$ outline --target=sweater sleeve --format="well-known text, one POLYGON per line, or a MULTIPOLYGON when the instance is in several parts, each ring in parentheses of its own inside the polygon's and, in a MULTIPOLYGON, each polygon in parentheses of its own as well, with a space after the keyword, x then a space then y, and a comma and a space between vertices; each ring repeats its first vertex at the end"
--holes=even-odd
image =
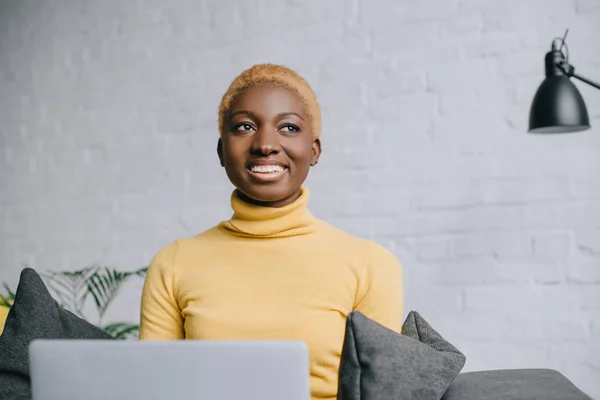
POLYGON ((391 252, 379 244, 371 242, 364 261, 359 281, 356 300, 354 310, 361 312, 371 319, 397 332, 401 332, 404 307, 402 265, 391 252))
POLYGON ((165 247, 158 252, 150 263, 144 283, 142 293, 140 319, 140 340, 184 339, 184 322, 176 296, 174 271, 175 267, 175 257, 178 244, 176 242, 165 247))

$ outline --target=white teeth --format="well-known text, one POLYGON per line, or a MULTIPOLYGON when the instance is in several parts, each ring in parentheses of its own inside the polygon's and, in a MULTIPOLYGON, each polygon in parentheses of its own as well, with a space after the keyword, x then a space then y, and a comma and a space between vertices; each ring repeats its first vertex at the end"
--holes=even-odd
POLYGON ((251 167, 251 171, 257 173, 268 173, 277 172, 281 172, 285 169, 281 166, 277 165, 261 165, 259 166, 253 166, 251 167))

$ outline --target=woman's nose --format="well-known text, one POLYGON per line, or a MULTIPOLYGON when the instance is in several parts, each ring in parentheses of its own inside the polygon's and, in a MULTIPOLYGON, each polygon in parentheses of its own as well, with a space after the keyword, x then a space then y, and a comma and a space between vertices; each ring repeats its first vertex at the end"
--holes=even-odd
POLYGON ((255 134, 252 148, 253 152, 258 153, 262 155, 267 155, 279 152, 280 148, 279 137, 278 133, 275 129, 271 129, 268 127, 261 127, 255 134))

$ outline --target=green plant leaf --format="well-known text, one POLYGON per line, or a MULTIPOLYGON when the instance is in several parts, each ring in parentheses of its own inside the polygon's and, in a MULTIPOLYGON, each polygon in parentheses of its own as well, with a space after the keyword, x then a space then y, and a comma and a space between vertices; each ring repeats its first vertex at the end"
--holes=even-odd
POLYGON ((99 266, 93 265, 82 269, 74 271, 47 272, 42 275, 48 287, 58 298, 61 305, 66 309, 85 319, 83 312, 83 308, 89 292, 87 289, 88 285, 88 279, 98 270, 99 266))
POLYGON ((135 324, 123 323, 114 323, 103 327, 102 329, 117 339, 122 339, 120 340, 128 339, 137 338, 139 334, 139 325, 135 324))
POLYGON ((139 277, 145 277, 147 273, 148 269, 148 267, 143 267, 139 269, 132 272, 130 273, 136 275, 139 277))
POLYGON ((6 283, 3 283, 3 286, 6 291, 7 294, 5 295, 0 294, 0 306, 10 308, 14 302, 16 295, 9 287, 6 283))
POLYGON ((6 283, 3 283, 3 285, 7 293, 7 296, 1 296, 3 297, 14 301, 16 297, 16 293, 12 291, 6 283))
POLYGON ((87 286, 88 293, 92 296, 98 312, 101 318, 104 314, 118 292, 119 288, 132 276, 145 276, 148 268, 144 267, 134 271, 128 272, 123 272, 105 267, 101 269, 96 270, 93 274, 89 276, 87 286))

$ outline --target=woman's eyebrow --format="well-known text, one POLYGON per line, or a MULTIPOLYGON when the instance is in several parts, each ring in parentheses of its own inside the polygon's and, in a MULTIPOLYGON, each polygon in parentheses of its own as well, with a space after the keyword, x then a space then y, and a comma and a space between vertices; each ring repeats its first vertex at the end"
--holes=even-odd
POLYGON ((255 116, 252 112, 244 110, 239 110, 241 111, 236 111, 230 114, 230 118, 232 118, 237 115, 245 115, 249 117, 254 118, 255 116))
POLYGON ((277 115, 277 117, 281 119, 281 118, 285 118, 285 117, 293 115, 298 117, 302 120, 304 120, 304 118, 299 114, 295 112, 282 112, 277 115))
MULTIPOLYGON (((250 111, 244 110, 240 110, 234 112, 230 114, 230 119, 237 115, 245 115, 251 118, 256 118, 255 114, 250 111)), ((302 120, 304 120, 304 119, 299 113, 293 112, 282 112, 277 114, 277 119, 282 119, 289 116, 296 116, 302 120)))

